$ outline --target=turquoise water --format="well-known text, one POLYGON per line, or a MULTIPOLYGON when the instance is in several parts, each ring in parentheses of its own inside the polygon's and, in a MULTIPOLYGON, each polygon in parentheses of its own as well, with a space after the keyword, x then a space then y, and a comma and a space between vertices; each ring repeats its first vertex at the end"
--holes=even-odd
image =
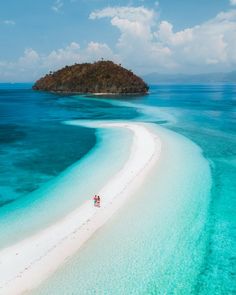
POLYGON ((69 213, 86 200, 94 195, 109 179, 117 170, 121 169, 128 158, 132 137, 130 132, 117 129, 113 130, 112 133, 104 129, 97 131, 97 143, 93 149, 80 161, 69 167, 62 173, 53 179, 43 185, 38 189, 24 197, 18 199, 0 208, 0 247, 2 248, 14 243, 47 226, 69 213), (116 159, 111 167, 111 161, 107 154, 116 159))
MULTIPOLYGON (((73 206, 74 198, 64 212, 62 206, 53 206, 61 198, 41 193, 45 186, 51 187, 50 182, 56 182, 61 172, 68 168, 64 176, 71 170, 69 166, 87 156, 102 152, 106 145, 99 146, 100 139, 96 137, 95 130, 82 127, 62 125, 62 121, 74 119, 99 120, 121 119, 149 121, 186 136, 184 137, 164 131, 162 136, 169 145, 166 156, 152 178, 148 180, 148 191, 138 193, 138 202, 133 198, 116 214, 114 218, 97 233, 70 262, 60 270, 35 293, 42 294, 236 294, 236 202, 235 198, 236 184, 236 136, 235 111, 236 85, 164 85, 152 86, 150 96, 102 101, 86 98, 68 97, 35 92, 29 89, 29 85, 1 85, 0 90, 0 172, 0 196, 2 207, 0 211, 1 226, 0 230, 2 246, 9 244, 58 218, 73 206), (41 203, 50 204, 50 214, 52 218, 47 219, 49 214, 41 215, 37 209, 41 203), (31 219, 35 221, 32 226, 25 223, 31 219), (196 143, 202 150, 202 155, 199 149, 192 142, 196 143), (178 158, 173 158, 178 149, 178 158), (17 227, 17 219, 22 220, 17 227), (23 215, 31 217, 23 219, 23 215)), ((130 134, 104 132, 105 142, 110 142, 112 148, 107 147, 107 155, 111 156, 115 149, 119 154, 119 142, 122 147, 128 146, 130 134)), ((90 171, 101 166, 97 157, 85 167, 90 171)), ((103 168, 108 177, 111 166, 105 162, 103 168)), ((124 149, 121 157, 124 162, 129 149, 124 149)), ((113 171, 119 168, 115 166, 113 171)))
POLYGON ((153 172, 153 176, 144 185, 142 190, 127 202, 111 221, 107 224, 83 247, 81 251, 64 266, 37 291, 33 294, 155 294, 169 294, 173 291, 177 294, 187 294, 191 292, 194 280, 201 268, 201 259, 206 237, 202 233, 204 228, 209 200, 209 193, 211 185, 210 169, 207 161, 202 157, 201 152, 196 146, 184 138, 173 133, 158 128, 158 133, 162 140, 164 149, 162 158, 153 172), (184 165, 185 160, 189 165, 184 165))
MULTIPOLYGON (((236 85, 196 85, 194 86, 184 86, 164 87, 158 90, 158 94, 159 101, 155 101, 156 95, 150 96, 148 105, 158 105, 163 110, 167 109, 170 112, 175 115, 176 120, 175 124, 170 124, 169 128, 183 134, 194 141, 202 148, 204 155, 208 160, 211 166, 213 183, 205 231, 208 237, 205 247, 205 254, 201 271, 196 280, 195 288, 193 293, 200 294, 236 294, 236 193, 236 102, 236 85), (168 98, 174 102, 168 103, 168 98)), ((157 91, 154 86, 153 92, 157 91)))

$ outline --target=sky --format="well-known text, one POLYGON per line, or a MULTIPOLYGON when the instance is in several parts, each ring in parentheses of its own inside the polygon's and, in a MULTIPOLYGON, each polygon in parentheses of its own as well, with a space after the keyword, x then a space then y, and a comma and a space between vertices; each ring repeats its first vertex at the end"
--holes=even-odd
POLYGON ((0 0, 0 82, 31 82, 52 70, 56 70, 66 65, 85 62, 93 62, 102 58, 119 63, 141 75, 154 72, 161 73, 186 73, 190 74, 214 72, 228 72, 236 69, 236 0, 161 0, 157 1, 145 0, 122 0, 118 1, 110 0, 45 0, 38 1, 26 0, 0 0))

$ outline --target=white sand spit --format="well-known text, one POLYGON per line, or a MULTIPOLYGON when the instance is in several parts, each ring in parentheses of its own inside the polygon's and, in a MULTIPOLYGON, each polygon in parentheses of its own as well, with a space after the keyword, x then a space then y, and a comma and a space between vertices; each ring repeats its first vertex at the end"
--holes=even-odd
MULTIPOLYGON (((95 232, 100 227, 120 208, 127 198, 131 196, 142 184, 151 171, 151 169, 160 156, 161 150, 161 144, 160 140, 147 124, 137 123, 100 123, 100 127, 112 128, 116 127, 121 128, 126 128, 133 132, 133 139, 131 151, 129 158, 124 166, 116 175, 112 176, 108 182, 97 194, 101 196, 101 208, 94 207, 92 199, 85 202, 68 215, 51 226, 15 244, 4 249, 0 253, 0 294, 5 295, 9 295, 22 294, 38 286, 79 249, 95 232)), ((111 163, 116 159, 111 159, 111 163)), ((77 193, 75 186, 75 194, 77 193)))

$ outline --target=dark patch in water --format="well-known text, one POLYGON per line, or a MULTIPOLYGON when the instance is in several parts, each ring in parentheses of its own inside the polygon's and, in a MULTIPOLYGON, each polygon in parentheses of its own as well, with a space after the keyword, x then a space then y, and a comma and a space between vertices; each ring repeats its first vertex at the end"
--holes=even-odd
POLYGON ((27 140, 22 148, 26 149, 30 151, 26 157, 15 159, 14 165, 15 167, 35 173, 55 176, 69 166, 83 157, 86 153, 89 150, 93 147, 96 141, 94 131, 90 129, 74 126, 58 124, 52 124, 49 126, 41 127, 41 132, 39 133, 37 129, 32 128, 27 136, 31 139, 27 140))
POLYGON ((0 207, 2 207, 13 202, 15 200, 3 200, 5 201, 1 200, 0 201, 0 207))
POLYGON ((0 124, 0 144, 7 144, 14 143, 25 138, 26 134, 26 133, 21 130, 21 127, 17 126, 19 125, 9 124, 0 124))
POLYGON ((160 120, 156 121, 151 121, 154 123, 159 125, 163 125, 168 123, 168 121, 166 120, 160 120))

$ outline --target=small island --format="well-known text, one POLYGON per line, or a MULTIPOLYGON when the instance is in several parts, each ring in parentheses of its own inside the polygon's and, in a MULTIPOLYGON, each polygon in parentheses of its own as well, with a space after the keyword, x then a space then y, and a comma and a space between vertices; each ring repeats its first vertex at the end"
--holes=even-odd
POLYGON ((118 65, 111 61, 104 61, 103 60, 92 63, 75 64, 71 66, 66 66, 58 71, 52 72, 41 78, 34 84, 33 89, 38 90, 62 93, 100 94, 112 94, 116 95, 137 94, 146 94, 149 88, 147 84, 130 70, 125 69, 120 65, 118 65))

